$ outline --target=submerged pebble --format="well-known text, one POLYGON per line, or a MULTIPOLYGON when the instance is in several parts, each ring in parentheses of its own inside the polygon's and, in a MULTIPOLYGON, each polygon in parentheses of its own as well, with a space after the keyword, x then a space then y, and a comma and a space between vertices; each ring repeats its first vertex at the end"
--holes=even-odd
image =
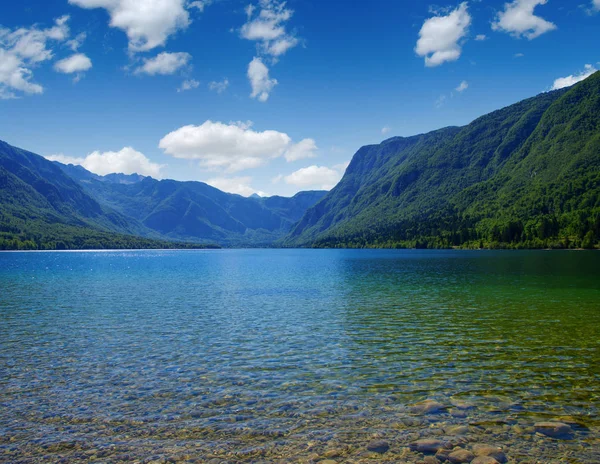
POLYGON ((561 438, 566 439, 570 438, 573 432, 572 428, 568 425, 564 423, 560 422, 539 422, 534 424, 535 432, 554 438, 561 438))

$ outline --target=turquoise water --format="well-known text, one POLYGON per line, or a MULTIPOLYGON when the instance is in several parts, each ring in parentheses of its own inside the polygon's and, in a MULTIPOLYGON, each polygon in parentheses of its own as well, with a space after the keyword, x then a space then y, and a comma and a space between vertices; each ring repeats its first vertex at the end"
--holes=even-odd
POLYGON ((596 252, 541 252, 334 250, 214 250, 200 251, 67 252, 61 253, 0 253, 0 462, 131 462, 315 462, 326 458, 338 462, 419 462, 425 455, 408 447, 415 440, 432 437, 469 450, 478 442, 502 447, 510 462, 600 463, 600 255, 596 252), (533 425, 543 421, 562 421, 571 429, 567 436, 549 437, 533 425), (367 449, 372 440, 385 440, 390 447, 384 454, 367 449), (440 405, 428 414, 418 404, 427 399, 440 405))

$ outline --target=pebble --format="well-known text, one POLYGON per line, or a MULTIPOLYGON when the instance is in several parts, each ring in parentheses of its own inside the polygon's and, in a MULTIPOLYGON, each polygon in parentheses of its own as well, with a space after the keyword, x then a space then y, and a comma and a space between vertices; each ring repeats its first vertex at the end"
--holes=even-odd
POLYGON ((475 457, 473 453, 465 449, 458 449, 448 454, 448 459, 451 463, 455 464, 470 463, 475 457))
POLYGON ((318 462, 321 464, 337 464, 337 461, 329 459, 324 460, 318 462))
POLYGON ((414 414, 434 414, 443 412, 447 409, 444 405, 436 401, 428 399, 424 401, 417 403, 410 407, 410 411, 414 414))
POLYGON ((472 404, 461 400, 452 400, 451 403, 453 406, 460 410, 466 410, 473 409, 476 407, 472 404))
POLYGON ((376 440, 378 441, 373 441, 368 444, 367 446, 367 450, 378 453, 382 454, 387 452, 388 451, 390 447, 388 442, 383 440, 376 440))
POLYGON ((465 418, 467 417, 467 413, 465 410, 461 410, 453 408, 449 410, 449 412, 453 417, 460 418, 465 418))
POLYGON ((435 453, 441 449, 447 449, 451 446, 446 442, 440 440, 432 439, 422 439, 416 441, 409 444, 409 447, 411 450, 425 453, 435 453))
POLYGON ((554 438, 568 438, 573 432, 570 426, 564 423, 560 422, 540 422, 534 424, 535 431, 544 435, 554 438))
POLYGON ((476 457, 472 462, 471 460, 471 464, 502 464, 491 456, 480 456, 476 457))
POLYGON ((330 449, 332 450, 328 450, 322 454, 326 458, 331 458, 338 457, 342 454, 341 450, 335 449, 330 449))
POLYGON ((464 435, 468 433, 469 431, 469 427, 467 426, 452 426, 447 429, 447 433, 451 435, 464 435))
POLYGON ((440 464, 440 461, 436 458, 433 456, 427 456, 420 462, 423 464, 440 464))
POLYGON ((473 447, 473 451, 476 457, 491 457, 496 461, 502 464, 507 463, 507 458, 501 448, 490 445, 484 444, 474 444, 473 447))

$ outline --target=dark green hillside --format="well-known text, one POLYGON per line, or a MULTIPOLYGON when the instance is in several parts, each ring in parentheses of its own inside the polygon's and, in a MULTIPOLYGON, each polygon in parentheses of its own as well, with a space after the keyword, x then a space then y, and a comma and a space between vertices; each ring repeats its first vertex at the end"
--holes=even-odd
POLYGON ((409 138, 392 138, 378 145, 363 147, 356 154, 340 183, 305 215, 285 241, 285 245, 319 246, 482 247, 590 247, 600 239, 600 72, 569 89, 546 93, 484 116, 462 128, 449 128, 409 138))
POLYGON ((151 238, 155 234, 136 221, 100 204, 83 190, 81 186, 62 171, 58 166, 42 157, 0 142, 0 249, 43 249, 154 248, 169 248, 183 246, 151 238), (137 236, 142 234, 150 236, 149 239, 137 236))

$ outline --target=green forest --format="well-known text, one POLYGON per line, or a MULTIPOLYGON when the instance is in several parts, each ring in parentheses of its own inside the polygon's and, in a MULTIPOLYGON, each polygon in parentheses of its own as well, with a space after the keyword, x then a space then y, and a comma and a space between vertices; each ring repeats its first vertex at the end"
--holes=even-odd
POLYGON ((571 88, 546 93, 484 116, 463 127, 451 127, 409 138, 397 137, 360 149, 354 157, 341 181, 327 196, 308 211, 285 241, 285 246, 334 247, 444 248, 541 249, 595 248, 600 242, 600 72, 571 88))

